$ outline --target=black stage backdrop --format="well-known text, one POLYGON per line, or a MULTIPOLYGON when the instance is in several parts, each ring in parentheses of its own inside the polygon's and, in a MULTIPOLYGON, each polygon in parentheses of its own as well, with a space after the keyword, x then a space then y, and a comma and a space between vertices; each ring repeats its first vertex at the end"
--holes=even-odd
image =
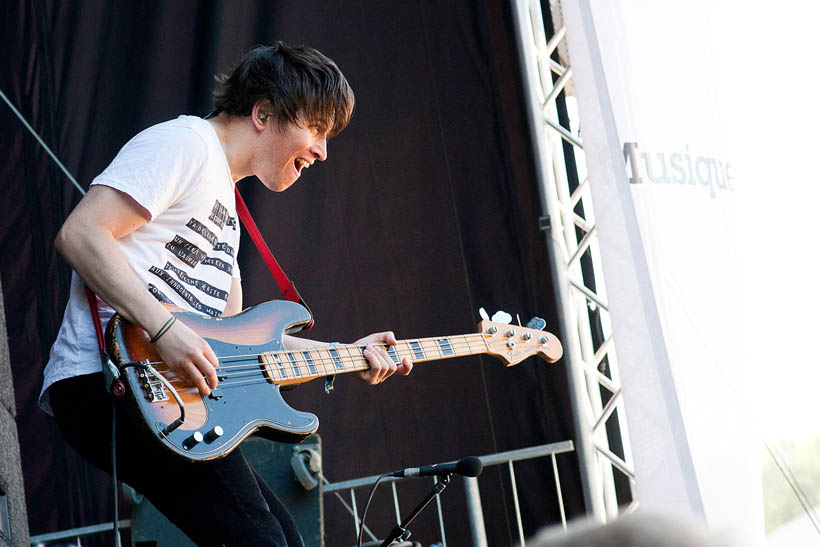
MULTIPOLYGON (((329 162, 312 167, 293 188, 282 194, 269 193, 254 179, 239 184, 274 252, 313 309, 318 322, 311 337, 349 342, 367 333, 391 328, 402 338, 473 332, 479 307, 545 317, 554 331, 556 320, 543 234, 537 227, 539 209, 510 11, 504 0, 428 2, 197 2, 7 1, 0 21, 3 65, 0 86, 85 187, 134 133, 180 114, 207 114, 215 71, 223 71, 252 45, 280 40, 314 46, 336 60, 357 93, 356 113, 349 128, 329 144, 329 162)), ((326 475, 333 481, 394 469, 573 438, 564 367, 529 361, 508 370, 489 357, 419 365, 409 378, 396 378, 374 389, 350 377, 338 378, 336 391, 326 397, 320 381, 300 387, 286 397, 293 406, 319 414, 326 475)), ((63 443, 53 422, 36 407, 43 368, 67 298, 68 269, 52 247, 57 229, 80 196, 5 105, 0 105, 3 195, 0 234, 3 280, 30 525, 33 534, 111 520, 111 500, 107 478, 78 459, 63 443)), ((559 520, 551 468, 543 461, 516 466, 518 483, 531 486, 520 494, 526 531, 559 520)), ((489 468, 480 479, 491 545, 511 544, 517 539, 508 482, 503 468, 489 468)), ((247 306, 280 296, 251 242, 243 237, 242 268, 247 306)), ((328 545, 353 544, 353 526, 336 499, 326 499, 328 545)), ((558 458, 569 515, 584 511, 576 463, 572 455, 558 458)), ((463 494, 458 483, 443 499, 445 516, 463 510, 463 494)), ((466 520, 448 521, 449 541, 462 545, 469 536, 466 520)), ((418 539, 433 538, 434 511, 428 510, 414 528, 418 539)), ((377 530, 388 530, 393 509, 377 506, 369 520, 377 530)), ((427 481, 415 481, 402 500, 407 509, 429 488, 427 481)))

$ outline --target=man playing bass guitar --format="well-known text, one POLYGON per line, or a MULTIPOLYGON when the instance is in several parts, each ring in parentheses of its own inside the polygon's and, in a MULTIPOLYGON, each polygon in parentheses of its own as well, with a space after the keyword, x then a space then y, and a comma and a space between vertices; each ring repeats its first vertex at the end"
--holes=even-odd
MULTIPOLYGON (((355 99, 348 83, 333 61, 310 47, 291 47, 281 42, 273 46, 252 48, 230 75, 219 79, 214 114, 207 119, 185 116, 148 128, 130 140, 99 176, 60 230, 55 245, 73 269, 70 299, 45 372, 41 406, 53 414, 66 440, 86 460, 109 473, 111 469, 111 401, 105 390, 90 309, 84 292, 86 284, 97 296, 102 323, 116 313, 145 330, 165 365, 180 377, 187 377, 205 397, 218 387, 218 358, 205 340, 171 314, 162 303, 216 317, 232 316, 242 310, 242 292, 237 257, 239 234, 233 185, 253 174, 269 189, 278 193, 290 187, 310 165, 327 158, 327 141, 348 125, 355 99)), ((239 449, 218 460, 191 464, 156 444, 142 443, 125 420, 117 420, 117 472, 199 545, 303 545, 292 518, 261 478, 248 465, 239 449)), ((397 343, 391 331, 367 335, 358 341, 371 368, 359 374, 368 384, 378 384, 393 374, 409 375, 413 364, 407 358, 395 364, 381 345, 397 343)), ((288 349, 307 349, 328 345, 286 335, 283 342, 288 349)))

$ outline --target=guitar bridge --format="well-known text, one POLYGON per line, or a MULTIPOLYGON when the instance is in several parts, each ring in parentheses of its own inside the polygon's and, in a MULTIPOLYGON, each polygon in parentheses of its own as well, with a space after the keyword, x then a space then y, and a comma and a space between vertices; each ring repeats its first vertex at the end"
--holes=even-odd
POLYGON ((145 369, 143 369, 139 372, 139 376, 143 390, 147 398, 151 402, 159 402, 168 401, 170 397, 168 391, 162 383, 152 379, 145 369))
POLYGON ((167 436, 185 422, 185 406, 181 398, 170 382, 165 378, 151 365, 150 361, 147 360, 136 363, 129 363, 141 368, 139 375, 142 381, 142 385, 150 402, 157 402, 169 400, 169 392, 179 406, 180 416, 173 422, 160 430, 162 435, 167 436), (154 378, 159 384, 153 382, 154 378))

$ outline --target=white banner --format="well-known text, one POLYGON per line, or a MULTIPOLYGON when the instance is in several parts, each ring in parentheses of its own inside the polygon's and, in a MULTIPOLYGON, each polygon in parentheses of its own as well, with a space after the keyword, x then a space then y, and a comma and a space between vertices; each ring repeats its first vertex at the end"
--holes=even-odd
POLYGON ((726 34, 744 8, 740 2, 731 9, 708 0, 664 1, 566 0, 564 10, 598 230, 635 463, 640 506, 702 514, 713 528, 737 533, 743 545, 762 545, 763 517, 757 412, 750 412, 749 375, 742 344, 744 306, 743 259, 737 203, 745 190, 732 144, 739 130, 730 115, 737 90, 725 83, 734 59, 726 34))

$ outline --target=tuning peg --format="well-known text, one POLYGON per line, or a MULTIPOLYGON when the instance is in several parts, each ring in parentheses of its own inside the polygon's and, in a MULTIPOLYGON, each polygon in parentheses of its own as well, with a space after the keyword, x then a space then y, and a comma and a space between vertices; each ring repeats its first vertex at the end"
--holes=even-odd
POLYGON ((543 330, 546 325, 546 321, 539 317, 533 317, 526 325, 526 327, 531 329, 538 330, 543 330))
POLYGON ((506 324, 510 324, 512 320, 512 316, 504 311, 499 310, 491 318, 493 322, 501 323, 506 324))
POLYGON ((486 321, 489 321, 489 316, 486 311, 482 306, 478 311, 481 318, 486 321))

